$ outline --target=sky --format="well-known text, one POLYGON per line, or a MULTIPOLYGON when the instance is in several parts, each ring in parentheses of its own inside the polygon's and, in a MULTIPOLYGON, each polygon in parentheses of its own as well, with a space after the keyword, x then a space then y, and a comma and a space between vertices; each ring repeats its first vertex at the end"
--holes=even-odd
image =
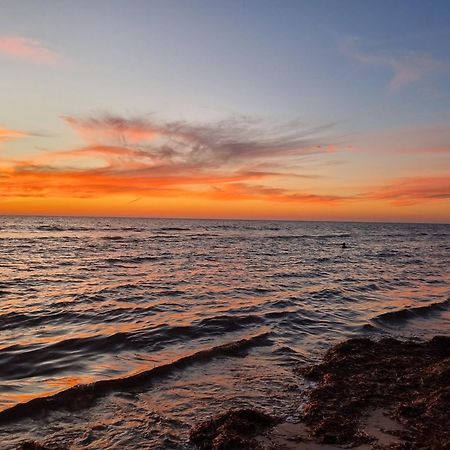
POLYGON ((450 222, 450 1, 383 0, 233 1, 193 0, 133 1, 0 0, 0 214, 28 214, 357 221, 450 222))

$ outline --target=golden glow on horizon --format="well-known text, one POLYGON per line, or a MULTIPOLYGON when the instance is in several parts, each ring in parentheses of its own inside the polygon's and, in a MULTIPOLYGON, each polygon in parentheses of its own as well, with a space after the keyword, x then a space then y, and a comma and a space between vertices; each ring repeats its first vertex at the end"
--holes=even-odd
MULTIPOLYGON (((216 125, 200 126, 183 123, 158 124, 139 119, 124 119, 119 117, 101 116, 97 118, 80 119, 64 116, 64 120, 87 144, 66 150, 38 151, 24 158, 0 158, 0 214, 84 215, 219 218, 246 218, 316 220, 333 220, 450 221, 450 178, 442 173, 425 173, 419 176, 384 178, 379 171, 371 173, 364 158, 350 150, 352 164, 341 167, 333 162, 349 153, 332 144, 318 145, 312 137, 316 131, 279 128, 286 134, 276 130, 263 137, 249 125, 223 122, 216 125)), ((0 128, 0 142, 29 136, 24 132, 0 128)))
POLYGON ((418 222, 422 221, 449 222, 443 202, 434 202, 423 205, 398 206, 372 201, 358 201, 351 204, 338 204, 326 206, 319 204, 307 204, 254 200, 220 201, 196 197, 153 198, 133 199, 127 196, 118 195, 104 197, 84 199, 77 198, 57 197, 46 198, 40 197, 16 197, 1 201, 1 214, 64 215, 153 217, 194 218, 264 219, 299 220, 316 220, 395 221, 418 222))

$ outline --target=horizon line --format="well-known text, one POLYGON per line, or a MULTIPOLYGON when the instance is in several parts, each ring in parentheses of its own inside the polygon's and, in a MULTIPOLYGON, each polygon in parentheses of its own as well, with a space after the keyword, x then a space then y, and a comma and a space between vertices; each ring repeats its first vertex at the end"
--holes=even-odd
POLYGON ((202 217, 160 217, 144 216, 110 215, 91 215, 53 214, 6 214, 0 213, 0 217, 30 217, 53 218, 86 218, 109 219, 136 219, 159 220, 178 220, 201 221, 237 221, 272 222, 308 222, 331 223, 347 223, 388 224, 433 225, 450 225, 450 222, 418 222, 400 221, 378 220, 349 220, 318 219, 314 220, 310 219, 299 219, 265 218, 224 218, 202 217))

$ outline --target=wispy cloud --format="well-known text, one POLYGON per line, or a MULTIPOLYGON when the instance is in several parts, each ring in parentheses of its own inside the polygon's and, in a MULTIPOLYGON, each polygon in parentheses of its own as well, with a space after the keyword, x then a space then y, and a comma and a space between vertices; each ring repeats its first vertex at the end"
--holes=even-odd
POLYGON ((352 196, 315 194, 304 192, 294 192, 291 190, 261 185, 251 185, 243 183, 230 183, 220 188, 216 188, 208 194, 214 199, 223 200, 265 200, 269 199, 275 202, 302 203, 317 203, 329 205, 357 198, 352 196))
POLYGON ((0 54, 2 54, 13 58, 40 64, 55 65, 62 61, 59 54, 42 43, 37 40, 19 36, 4 36, 0 38, 0 54))
POLYGON ((435 176, 423 177, 419 176, 397 179, 391 183, 378 189, 372 193, 365 195, 368 199, 387 200, 398 206, 407 206, 432 200, 439 200, 450 199, 450 177, 447 175, 439 175, 435 176))
POLYGON ((389 69, 392 73, 392 77, 389 83, 390 89, 395 90, 411 84, 422 82, 434 74, 439 73, 450 73, 450 60, 440 60, 426 54, 421 54, 414 52, 396 54, 379 51, 369 51, 362 48, 360 39, 350 38, 341 43, 340 48, 341 52, 347 56, 363 64, 383 66, 389 69))
POLYGON ((240 116, 210 124, 196 124, 183 121, 163 123, 154 120, 138 118, 125 118, 108 115, 89 118, 63 117, 66 122, 83 138, 91 145, 119 146, 123 148, 139 150, 142 156, 151 157, 160 162, 195 166, 199 165, 211 167, 227 164, 239 164, 290 157, 297 158, 305 154, 322 153, 328 151, 326 133, 334 124, 328 124, 308 129, 297 122, 275 124, 240 116))
POLYGON ((312 178, 318 175, 298 172, 297 168, 306 155, 329 153, 329 139, 326 135, 332 124, 308 129, 297 122, 277 124, 241 117, 208 124, 191 123, 184 121, 166 123, 142 118, 127 118, 109 115, 102 115, 97 117, 82 118, 63 116, 64 121, 86 142, 84 146, 77 148, 40 154, 30 162, 35 165, 50 164, 78 169, 77 161, 83 161, 84 168, 86 159, 91 159, 91 167, 100 168, 111 174, 124 173, 151 176, 177 174, 189 174, 194 177, 204 174, 261 173, 296 178, 312 178))

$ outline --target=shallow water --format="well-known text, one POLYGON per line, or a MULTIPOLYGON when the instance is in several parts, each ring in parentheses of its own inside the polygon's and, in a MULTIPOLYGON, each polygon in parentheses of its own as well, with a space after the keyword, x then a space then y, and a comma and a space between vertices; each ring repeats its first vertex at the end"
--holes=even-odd
POLYGON ((25 437, 69 444, 74 448, 186 449, 189 427, 195 422, 232 406, 255 405, 295 421, 299 413, 299 397, 304 387, 292 371, 295 364, 316 359, 333 343, 354 335, 384 335, 425 337, 438 333, 450 333, 449 281, 450 225, 166 220, 73 218, 0 217, 0 411, 0 448, 12 448, 25 437), (92 389, 91 401, 68 412, 61 401, 52 405, 42 402, 30 410, 16 412, 16 418, 6 423, 6 418, 16 404, 67 390, 72 399, 82 397, 87 392, 69 388, 99 380, 111 380, 92 389), (235 352, 212 348, 244 339, 235 352), (145 376, 129 377, 143 371, 145 376))

